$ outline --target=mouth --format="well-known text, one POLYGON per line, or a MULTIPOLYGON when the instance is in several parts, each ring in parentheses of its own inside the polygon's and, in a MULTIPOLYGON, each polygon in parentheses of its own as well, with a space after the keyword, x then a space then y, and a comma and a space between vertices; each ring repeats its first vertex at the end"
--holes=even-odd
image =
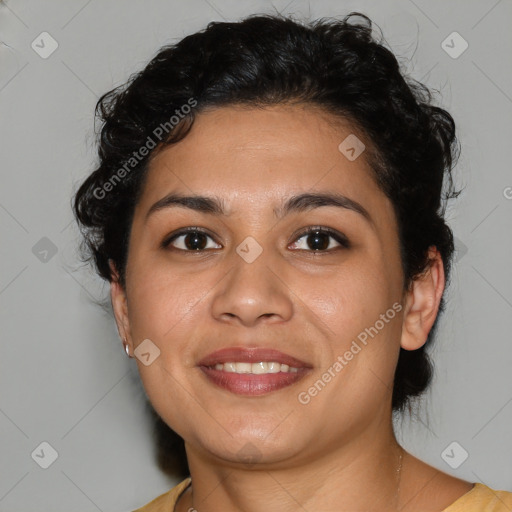
POLYGON ((238 395, 257 396, 269 393, 289 386, 299 381, 312 369, 312 365, 276 350, 260 348, 241 348, 233 347, 214 352, 199 362, 198 366, 211 383, 238 395))

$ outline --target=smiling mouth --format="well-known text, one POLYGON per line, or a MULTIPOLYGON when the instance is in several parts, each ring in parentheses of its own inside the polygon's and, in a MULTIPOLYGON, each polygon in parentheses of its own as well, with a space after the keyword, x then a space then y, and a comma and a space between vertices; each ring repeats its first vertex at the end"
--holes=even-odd
POLYGON ((262 361, 257 363, 239 362, 235 362, 217 363, 211 366, 198 366, 210 383, 237 395, 252 396, 261 396, 287 387, 296 383, 312 370, 308 367, 292 367, 286 364, 272 361, 262 361))
POLYGON ((288 373, 298 373, 299 368, 273 361, 269 362, 260 361, 262 362, 251 363, 249 362, 233 362, 219 363, 209 367, 216 370, 231 373, 260 375, 265 374, 288 373))
POLYGON ((206 377, 208 382, 237 395, 256 396, 267 394, 295 384, 312 370, 312 366, 305 362, 292 356, 270 348, 258 347, 230 347, 213 352, 198 363, 198 367, 206 377))

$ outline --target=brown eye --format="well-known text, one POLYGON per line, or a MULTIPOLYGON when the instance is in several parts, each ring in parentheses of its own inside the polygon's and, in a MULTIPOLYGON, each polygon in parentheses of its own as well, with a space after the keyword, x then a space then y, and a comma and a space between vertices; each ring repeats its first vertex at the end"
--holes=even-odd
POLYGON ((213 241, 212 237, 202 230, 195 228, 187 228, 176 233, 162 243, 163 247, 173 246, 173 249, 189 252, 207 250, 205 249, 219 248, 221 247, 208 246, 208 239, 213 241))
POLYGON ((297 241, 292 244, 295 249, 304 250, 310 250, 316 252, 327 252, 340 246, 346 248, 350 246, 347 238, 342 234, 327 228, 317 227, 311 227, 304 231, 297 240, 305 239, 305 242, 302 247, 297 247, 298 243, 297 241), (338 245, 332 245, 331 240, 334 240, 338 245))

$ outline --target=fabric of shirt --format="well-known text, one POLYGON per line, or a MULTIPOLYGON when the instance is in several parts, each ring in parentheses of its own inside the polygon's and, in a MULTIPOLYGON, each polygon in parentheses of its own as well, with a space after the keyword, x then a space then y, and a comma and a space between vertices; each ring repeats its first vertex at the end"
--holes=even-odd
MULTIPOLYGON (((473 488, 448 507, 442 512, 512 512, 512 492, 491 489, 490 487, 480 483, 475 483, 473 488)), ((176 503, 179 497, 187 488, 191 482, 191 478, 188 477, 170 490, 156 498, 149 503, 133 512, 173 512, 176 503)))

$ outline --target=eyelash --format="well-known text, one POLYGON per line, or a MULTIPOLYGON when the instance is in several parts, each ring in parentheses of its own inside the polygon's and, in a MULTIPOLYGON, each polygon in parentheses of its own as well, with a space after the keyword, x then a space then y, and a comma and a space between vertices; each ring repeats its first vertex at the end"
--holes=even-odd
MULTIPOLYGON (((327 253, 340 249, 347 249, 351 247, 349 240, 342 234, 332 229, 320 226, 309 226, 298 234, 293 243, 308 235, 315 233, 325 234, 328 235, 337 241, 341 247, 321 250, 305 249, 297 249, 300 251, 305 251, 312 252, 316 254, 327 253)), ((165 249, 169 249, 170 244, 179 237, 191 233, 200 233, 205 235, 212 239, 214 238, 204 230, 198 227, 187 227, 173 234, 169 237, 165 238, 161 244, 161 247, 165 249)), ((186 253, 201 253, 209 249, 194 250, 182 249, 173 247, 171 250, 180 251, 186 253)))

